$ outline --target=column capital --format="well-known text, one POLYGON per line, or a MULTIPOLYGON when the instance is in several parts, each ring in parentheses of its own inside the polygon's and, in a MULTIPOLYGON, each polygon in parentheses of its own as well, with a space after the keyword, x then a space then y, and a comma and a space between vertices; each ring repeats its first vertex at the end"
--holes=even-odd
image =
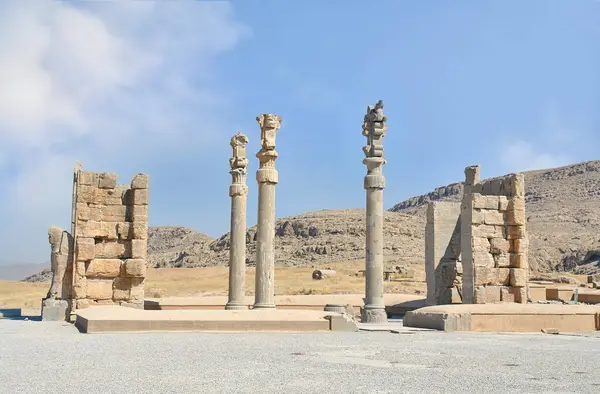
POLYGON ((233 151, 232 156, 229 161, 231 169, 230 173, 232 176, 232 183, 229 189, 229 195, 232 197, 247 194, 246 177, 248 162, 246 151, 246 146, 249 141, 247 136, 241 133, 236 133, 231 139, 230 144, 233 151))

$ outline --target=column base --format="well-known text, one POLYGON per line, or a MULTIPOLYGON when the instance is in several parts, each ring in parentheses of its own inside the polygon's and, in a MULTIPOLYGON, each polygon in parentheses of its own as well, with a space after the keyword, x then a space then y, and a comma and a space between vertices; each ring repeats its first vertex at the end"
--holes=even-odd
POLYGON ((262 309, 275 309, 276 307, 276 305, 275 304, 259 303, 258 304, 254 304, 253 309, 253 310, 262 309))
POLYGON ((384 307, 379 307, 365 306, 362 311, 361 318, 361 322, 364 323, 380 324, 388 322, 387 314, 384 307))
POLYGON ((225 310, 248 310, 248 305, 242 302, 237 302, 233 301, 235 302, 230 302, 225 305, 225 310))

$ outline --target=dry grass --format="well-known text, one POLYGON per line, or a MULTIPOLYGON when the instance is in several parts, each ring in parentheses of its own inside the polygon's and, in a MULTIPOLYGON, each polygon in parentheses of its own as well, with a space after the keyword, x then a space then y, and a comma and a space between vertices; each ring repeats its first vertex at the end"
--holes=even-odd
POLYGON ((41 307, 41 301, 47 294, 49 287, 49 283, 32 283, 22 282, 0 281, 0 308, 21 308, 25 310, 35 310, 39 311, 41 307))

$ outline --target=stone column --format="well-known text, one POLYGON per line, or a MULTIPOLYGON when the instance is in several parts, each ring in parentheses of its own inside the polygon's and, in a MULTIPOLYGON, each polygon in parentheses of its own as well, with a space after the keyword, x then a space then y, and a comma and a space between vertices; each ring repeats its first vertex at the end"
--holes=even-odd
POLYGON ((383 103, 381 99, 375 106, 368 106, 367 113, 364 118, 363 129, 363 135, 367 137, 367 145, 363 148, 366 158, 362 161, 367 167, 367 174, 364 179, 364 187, 366 191, 366 287, 365 305, 362 314, 362 323, 383 323, 387 322, 384 299, 383 270, 383 190, 385 186, 385 178, 382 172, 382 167, 386 162, 383 154, 382 137, 386 135, 387 129, 387 118, 383 113, 383 103))
POLYGON ((469 304, 474 303, 474 272, 472 242, 473 204, 473 188, 480 183, 480 170, 479 166, 474 165, 465 168, 465 181, 463 194, 463 198, 461 206, 461 255, 463 270, 462 299, 462 304, 469 304))
POLYGON ((233 155, 230 161, 232 180, 229 190, 229 194, 232 199, 231 211, 230 240, 229 279, 229 293, 228 302, 224 308, 228 310, 233 310, 248 309, 245 300, 245 281, 246 239, 246 202, 248 190, 246 183, 246 173, 248 162, 246 155, 246 146, 248 139, 246 135, 238 133, 231 138, 231 144, 233 151, 233 155))
POLYGON ((256 117, 261 129, 261 149, 256 155, 260 162, 260 167, 256 173, 256 177, 259 187, 258 198, 257 243, 255 297, 254 309, 260 309, 275 308, 274 297, 274 249, 273 245, 275 233, 275 187, 278 182, 278 174, 275 168, 275 161, 278 155, 275 149, 276 132, 281 127, 281 117, 273 114, 264 114, 256 117))

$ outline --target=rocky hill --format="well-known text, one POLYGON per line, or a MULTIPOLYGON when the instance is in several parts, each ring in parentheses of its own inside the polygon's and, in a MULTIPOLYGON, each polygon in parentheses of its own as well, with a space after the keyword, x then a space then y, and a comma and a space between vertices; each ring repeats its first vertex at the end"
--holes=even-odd
MULTIPOLYGON (((532 269, 542 271, 570 271, 583 274, 600 271, 599 253, 594 253, 600 250, 600 160, 553 169, 525 172, 526 186, 526 205, 531 251, 530 260, 532 269)), ((279 219, 276 225, 275 253, 277 265, 284 266, 312 265, 364 258, 364 240, 365 232, 364 209, 350 210, 325 210, 279 219)), ((385 214, 385 258, 391 265, 395 262, 420 263, 424 260, 424 235, 426 204, 431 201, 442 200, 460 201, 462 197, 463 183, 456 183, 440 187, 425 195, 412 198, 397 204, 385 214)), ((215 240, 189 229, 174 227, 150 228, 149 249, 149 263, 155 267, 188 267, 228 265, 229 234, 215 240)), ((256 227, 247 230, 247 263, 252 266, 255 258, 256 244, 255 239, 256 227)))

